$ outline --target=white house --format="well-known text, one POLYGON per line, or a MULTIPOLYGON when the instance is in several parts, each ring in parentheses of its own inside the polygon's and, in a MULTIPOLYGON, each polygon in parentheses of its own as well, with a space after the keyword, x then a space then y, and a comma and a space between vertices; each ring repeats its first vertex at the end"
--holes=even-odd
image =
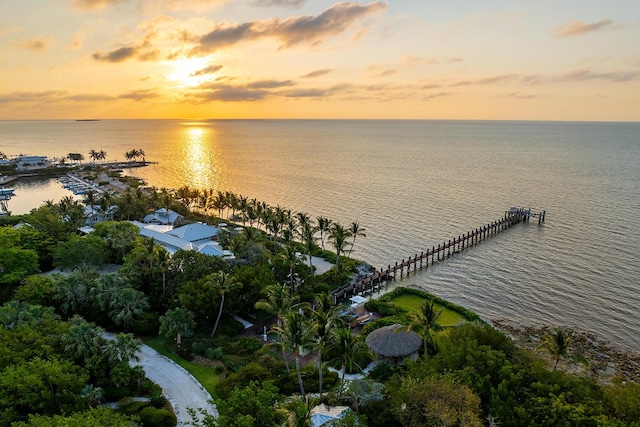
POLYGON ((311 420, 313 427, 319 427, 324 426, 334 421, 338 420, 342 418, 352 410, 346 406, 329 406, 324 404, 320 404, 312 408, 310 415, 311 420))
POLYGON ((190 224, 175 228, 165 225, 149 224, 133 221, 131 222, 140 228, 140 235, 145 237, 152 238, 155 242, 163 247, 172 255, 179 250, 193 250, 207 255, 221 257, 224 259, 233 259, 235 258, 232 252, 224 249, 217 242, 212 239, 218 235, 219 230, 218 228, 199 223, 190 224))
POLYGON ((47 167, 50 163, 46 156, 31 156, 19 155, 15 160, 17 164, 17 169, 27 169, 42 168, 47 167))
POLYGON ((198 222, 178 227, 166 232, 166 233, 193 243, 200 242, 208 242, 206 241, 216 240, 220 230, 218 227, 211 226, 198 222))
POLYGON ((164 208, 162 208, 157 210, 153 213, 147 215, 143 218, 142 222, 147 224, 170 225, 174 226, 179 224, 183 220, 183 216, 171 210, 164 208))
POLYGON ((118 208, 114 205, 108 207, 106 211, 104 211, 98 206, 85 206, 84 211, 85 225, 90 226, 100 222, 114 220, 114 216, 118 208))

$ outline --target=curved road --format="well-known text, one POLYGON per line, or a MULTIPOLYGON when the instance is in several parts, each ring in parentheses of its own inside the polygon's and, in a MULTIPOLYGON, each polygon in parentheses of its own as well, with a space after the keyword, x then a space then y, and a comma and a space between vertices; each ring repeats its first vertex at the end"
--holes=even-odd
MULTIPOLYGON (((190 373, 174 362, 143 343, 137 355, 141 359, 137 362, 131 361, 131 366, 142 366, 147 377, 163 389, 163 393, 170 403, 178 420, 177 426, 189 426, 191 419, 186 408, 204 409, 209 413, 218 416, 216 405, 210 402, 212 397, 190 373)), ((114 334, 103 334, 108 339, 114 339, 114 334)))
POLYGON ((210 402, 212 397, 192 375, 176 363, 146 345, 142 345, 138 354, 139 362, 131 362, 132 367, 138 365, 142 366, 147 377, 162 388, 165 396, 173 408, 178 420, 178 426, 188 426, 191 419, 186 408, 201 408, 212 414, 218 415, 215 404, 210 402))

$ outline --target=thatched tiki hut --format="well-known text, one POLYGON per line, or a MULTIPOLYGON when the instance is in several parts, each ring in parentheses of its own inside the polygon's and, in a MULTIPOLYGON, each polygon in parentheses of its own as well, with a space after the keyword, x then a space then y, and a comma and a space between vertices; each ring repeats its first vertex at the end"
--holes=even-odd
POLYGON ((412 331, 401 329, 405 326, 398 324, 382 327, 371 332, 367 337, 365 341, 369 349, 378 356, 384 358, 391 358, 394 362, 405 358, 419 351, 422 341, 419 335, 412 331))

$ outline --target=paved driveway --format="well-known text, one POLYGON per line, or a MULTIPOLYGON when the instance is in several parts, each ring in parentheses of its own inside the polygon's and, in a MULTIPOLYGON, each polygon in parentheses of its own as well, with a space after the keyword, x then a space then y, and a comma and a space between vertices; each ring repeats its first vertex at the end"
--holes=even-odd
MULTIPOLYGON (((186 408, 202 408, 211 414, 218 415, 215 404, 211 403, 211 396, 191 374, 173 361, 157 352, 148 346, 143 344, 137 355, 141 359, 137 362, 131 361, 132 366, 141 365, 147 377, 162 388, 165 396, 170 403, 178 420, 177 426, 188 426, 191 419, 186 408)), ((105 338, 114 339, 114 334, 105 334, 105 338)))

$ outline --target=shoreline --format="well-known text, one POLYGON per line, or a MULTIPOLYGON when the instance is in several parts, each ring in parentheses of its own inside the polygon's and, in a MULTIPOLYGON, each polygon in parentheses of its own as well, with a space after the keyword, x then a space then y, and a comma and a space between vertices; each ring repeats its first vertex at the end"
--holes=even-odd
MULTIPOLYGON (((581 331, 566 327, 561 327, 562 331, 571 336, 571 343, 569 347, 570 355, 586 360, 587 365, 570 359, 561 359, 558 364, 557 369, 567 373, 594 378, 602 385, 611 384, 617 377, 623 381, 631 381, 640 384, 640 353, 625 349, 621 346, 601 338, 594 333, 581 331)), ((493 326, 508 335, 517 346, 533 351, 539 344, 543 336, 552 332, 555 328, 546 325, 542 326, 532 326, 514 325, 512 321, 504 319, 492 319, 493 326)), ((542 353, 535 353, 547 361, 551 360, 549 356, 542 353)))

